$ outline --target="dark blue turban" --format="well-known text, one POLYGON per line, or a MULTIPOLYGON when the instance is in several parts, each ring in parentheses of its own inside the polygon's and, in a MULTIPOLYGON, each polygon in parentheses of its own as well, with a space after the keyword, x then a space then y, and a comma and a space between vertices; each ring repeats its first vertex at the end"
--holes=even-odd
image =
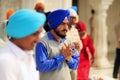
POLYGON ((67 10, 59 9, 57 10, 56 10, 52 12, 48 15, 48 21, 50 25, 51 30, 52 29, 56 29, 63 21, 66 16, 67 18, 70 22, 70 12, 67 10))

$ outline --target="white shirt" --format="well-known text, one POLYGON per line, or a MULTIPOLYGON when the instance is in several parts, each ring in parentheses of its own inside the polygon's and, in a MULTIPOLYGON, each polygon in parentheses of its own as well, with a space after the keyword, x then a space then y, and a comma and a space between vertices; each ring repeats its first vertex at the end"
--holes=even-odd
POLYGON ((39 74, 37 70, 36 69, 35 62, 33 56, 30 54, 29 54, 22 50, 11 42, 9 40, 2 49, 1 47, 0 50, 0 80, 39 80, 39 74))
POLYGON ((67 40, 68 39, 72 42, 80 41, 80 38, 77 30, 73 24, 70 30, 68 30, 67 34, 66 38, 67 36, 67 40))

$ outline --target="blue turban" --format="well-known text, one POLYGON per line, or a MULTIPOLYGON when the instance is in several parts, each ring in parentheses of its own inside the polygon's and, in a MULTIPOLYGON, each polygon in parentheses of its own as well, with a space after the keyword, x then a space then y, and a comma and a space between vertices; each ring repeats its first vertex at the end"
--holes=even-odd
POLYGON ((59 10, 56 10, 52 12, 48 15, 48 21, 50 25, 51 30, 52 29, 56 29, 63 21, 66 16, 69 21, 70 19, 70 14, 69 10, 57 9, 59 10))
POLYGON ((72 6, 71 9, 74 9, 77 13, 78 9, 77 6, 72 6))
POLYGON ((38 31, 40 27, 44 25, 44 23, 46 20, 46 18, 44 14, 43 13, 39 13, 32 10, 27 9, 23 9, 16 12, 16 13, 11 16, 8 22, 8 25, 6 27, 6 32, 8 36, 15 38, 23 38, 28 36, 38 31))

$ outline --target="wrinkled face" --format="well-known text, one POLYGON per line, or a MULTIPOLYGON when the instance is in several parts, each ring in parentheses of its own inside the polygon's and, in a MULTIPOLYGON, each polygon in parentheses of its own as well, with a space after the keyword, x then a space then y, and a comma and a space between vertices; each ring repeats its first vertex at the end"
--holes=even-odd
POLYGON ((76 17, 75 16, 71 16, 70 19, 70 23, 71 25, 75 25, 76 21, 76 17))
POLYGON ((43 28, 40 28, 37 32, 31 35, 21 39, 17 39, 17 44, 21 49, 26 50, 30 50, 34 49, 34 48, 37 42, 38 43, 40 41, 40 37, 39 36, 42 31, 43 28))
POLYGON ((82 37, 87 33, 85 31, 81 31, 80 33, 79 31, 79 35, 82 37))
POLYGON ((68 19, 65 18, 61 24, 56 28, 58 29, 55 29, 55 32, 59 37, 64 38, 66 37, 66 34, 68 30, 68 21, 69 23, 68 19))
POLYGON ((78 27, 77 29, 80 36, 81 37, 83 37, 86 33, 86 31, 81 31, 78 27))

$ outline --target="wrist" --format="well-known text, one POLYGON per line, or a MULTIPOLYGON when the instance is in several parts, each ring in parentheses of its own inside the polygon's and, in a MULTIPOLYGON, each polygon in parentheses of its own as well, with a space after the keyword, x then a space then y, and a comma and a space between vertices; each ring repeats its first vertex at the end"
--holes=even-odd
POLYGON ((70 62, 71 58, 72 57, 67 57, 66 60, 66 62, 70 62))

